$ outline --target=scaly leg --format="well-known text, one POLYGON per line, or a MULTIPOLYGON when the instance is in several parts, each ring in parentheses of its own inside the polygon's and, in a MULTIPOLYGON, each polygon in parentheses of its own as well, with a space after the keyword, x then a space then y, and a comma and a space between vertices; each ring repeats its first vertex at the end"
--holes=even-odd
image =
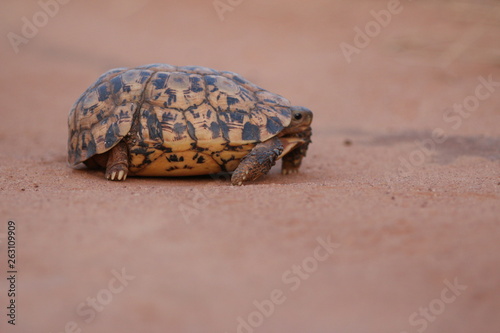
POLYGON ((241 185, 246 181, 252 181, 263 175, 267 174, 271 167, 275 164, 277 159, 283 151, 283 146, 281 142, 278 138, 275 137, 267 141, 257 144, 251 151, 249 154, 244 157, 232 175, 231 181, 232 185, 241 185))
POLYGON ((114 147, 109 151, 108 160, 106 165, 105 178, 109 180, 125 180, 127 176, 128 172, 129 159, 128 154, 128 150, 127 146, 125 142, 121 141, 114 147))
POLYGON ((295 173, 297 173, 301 164, 302 160, 306 155, 307 149, 309 143, 305 143, 294 149, 284 156, 282 158, 282 174, 285 175, 295 173))

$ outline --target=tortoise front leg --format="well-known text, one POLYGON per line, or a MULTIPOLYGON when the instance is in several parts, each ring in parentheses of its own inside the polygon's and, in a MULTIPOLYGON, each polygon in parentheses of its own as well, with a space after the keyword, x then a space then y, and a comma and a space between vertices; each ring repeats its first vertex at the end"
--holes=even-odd
POLYGON ((244 157, 232 175, 231 181, 232 185, 241 185, 245 181, 252 181, 263 175, 267 174, 271 167, 275 165, 277 159, 283 151, 283 145, 278 138, 275 137, 267 141, 257 144, 250 152, 249 154, 244 157))
POLYGON ((285 175, 295 173, 297 173, 301 164, 302 160, 306 155, 307 150, 309 142, 307 142, 294 149, 284 156, 282 158, 282 174, 285 175))
POLYGON ((125 142, 121 141, 108 152, 108 160, 106 165, 105 178, 109 180, 125 180, 127 176, 128 172, 129 159, 127 146, 125 142))
POLYGON ((312 131, 310 127, 298 133, 287 138, 283 138, 284 142, 291 144, 295 142, 296 146, 282 157, 282 174, 285 175, 295 173, 297 173, 301 164, 302 160, 306 155, 308 147, 311 142, 312 131), (299 140, 299 142, 296 141, 299 140))

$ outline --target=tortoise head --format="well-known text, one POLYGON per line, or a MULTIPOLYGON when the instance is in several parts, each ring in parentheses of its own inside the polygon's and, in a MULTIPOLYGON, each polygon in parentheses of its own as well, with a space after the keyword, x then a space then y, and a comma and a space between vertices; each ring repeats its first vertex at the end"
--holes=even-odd
POLYGON ((307 108, 298 106, 292 106, 290 109, 292 114, 291 121, 289 125, 280 133, 280 137, 289 137, 302 138, 306 141, 310 141, 311 131, 311 125, 313 117, 312 111, 307 108))

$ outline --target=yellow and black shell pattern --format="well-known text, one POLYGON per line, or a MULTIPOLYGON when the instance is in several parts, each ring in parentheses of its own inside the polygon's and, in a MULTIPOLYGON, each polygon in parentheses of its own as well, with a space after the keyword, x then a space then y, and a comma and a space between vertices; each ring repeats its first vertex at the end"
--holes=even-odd
POLYGON ((122 140, 126 142, 129 150, 129 171, 132 175, 165 176, 198 175, 234 170, 242 159, 257 143, 265 141, 279 134, 291 121, 290 101, 280 96, 269 92, 250 82, 237 74, 225 71, 221 72, 203 67, 187 66, 181 67, 162 64, 153 64, 129 69, 125 68, 114 69, 104 74, 82 94, 69 113, 68 158, 70 165, 74 166, 89 159, 95 155, 107 152, 122 140))

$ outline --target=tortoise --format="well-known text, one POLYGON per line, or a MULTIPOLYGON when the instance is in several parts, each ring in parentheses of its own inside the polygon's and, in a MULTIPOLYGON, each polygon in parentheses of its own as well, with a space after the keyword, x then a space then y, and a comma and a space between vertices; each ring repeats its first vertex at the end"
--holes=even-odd
POLYGON ((282 174, 297 173, 311 140, 312 111, 304 107, 293 106, 284 97, 270 92, 252 83, 236 73, 195 66, 175 66, 164 64, 151 64, 139 67, 113 69, 103 74, 76 101, 69 114, 68 162, 73 167, 83 162, 89 169, 105 168, 105 179, 123 181, 128 176, 182 176, 212 174, 232 172, 231 183, 237 185, 254 180, 268 172, 278 159, 282 158, 282 174))

